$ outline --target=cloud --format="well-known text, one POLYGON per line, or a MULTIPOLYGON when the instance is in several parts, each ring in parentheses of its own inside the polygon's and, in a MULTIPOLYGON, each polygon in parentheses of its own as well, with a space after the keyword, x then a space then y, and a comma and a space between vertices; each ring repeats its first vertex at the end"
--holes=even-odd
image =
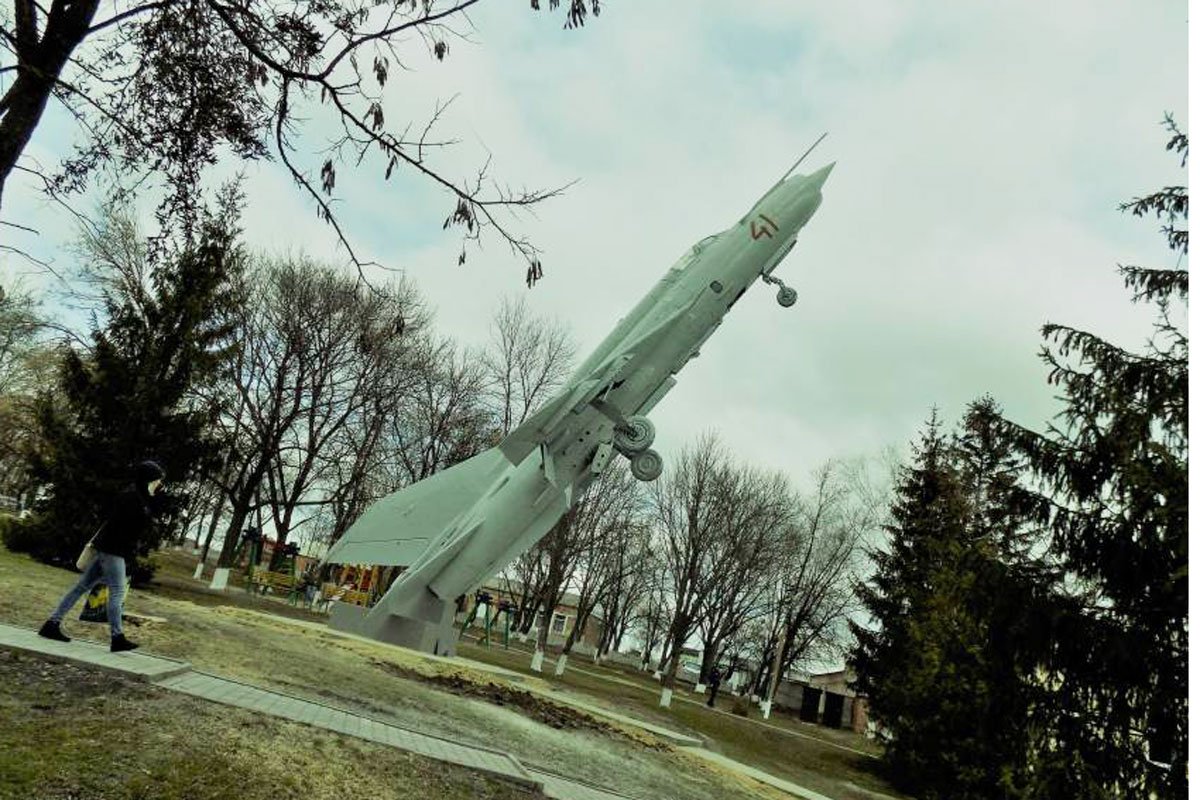
MULTIPOLYGON (((800 303, 784 312, 764 285, 747 294, 654 415, 666 457, 703 428, 716 427, 738 452, 802 478, 823 459, 869 452, 913 438, 932 404, 954 419, 968 400, 989 391, 1019 420, 1038 429, 1056 408, 1037 355, 1041 323, 1075 323, 1136 346, 1149 331, 1145 310, 1132 307, 1113 270, 1117 261, 1158 263, 1167 257, 1155 224, 1119 216, 1117 202, 1181 178, 1157 122, 1169 110, 1186 126, 1186 4, 1132 4, 853 2, 822 4, 761 0, 755 3, 609 4, 580 31, 562 31, 560 15, 485 3, 473 16, 475 45, 452 38, 448 59, 437 63, 419 46, 388 82, 387 118, 423 120, 439 102, 457 96, 442 125, 461 145, 429 157, 446 174, 466 180, 490 157, 492 175, 515 186, 548 187, 579 180, 567 193, 512 224, 542 248, 547 278, 526 296, 533 311, 566 320, 586 354, 694 240, 731 225, 822 131, 831 133, 802 170, 837 161, 821 208, 778 273, 801 290, 800 303)), ((457 267, 458 238, 441 230, 451 196, 403 169, 384 183, 375 167, 338 172, 339 212, 361 255, 404 269, 437 310, 438 327, 466 343, 482 343, 499 298, 523 289, 524 264, 495 238, 457 267)), ((298 247, 342 261, 329 231, 276 165, 250 169, 247 240, 264 248, 298 247)), ((310 168, 319 168, 320 127, 306 142, 310 168)))

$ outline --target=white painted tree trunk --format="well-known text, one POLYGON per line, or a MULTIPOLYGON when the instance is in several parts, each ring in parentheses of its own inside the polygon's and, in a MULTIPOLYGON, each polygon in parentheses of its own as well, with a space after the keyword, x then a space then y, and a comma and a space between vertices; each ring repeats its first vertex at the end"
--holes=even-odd
POLYGON ((661 692, 659 703, 660 707, 669 708, 672 697, 672 690, 664 687, 661 692))
POLYGON ((564 673, 568 662, 568 655, 564 653, 559 656, 556 663, 554 674, 561 677, 564 673))
POLYGON ((540 650, 535 650, 532 658, 531 667, 531 671, 541 674, 544 657, 544 652, 540 650))
POLYGON ((217 568, 214 573, 210 586, 212 590, 222 591, 227 588, 230 568, 217 568))

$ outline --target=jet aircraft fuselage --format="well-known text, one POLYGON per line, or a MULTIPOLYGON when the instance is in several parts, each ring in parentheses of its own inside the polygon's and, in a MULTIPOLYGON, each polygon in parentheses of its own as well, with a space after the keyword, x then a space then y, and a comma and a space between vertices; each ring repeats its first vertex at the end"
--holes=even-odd
POLYGON ((662 459, 651 447, 655 430, 646 416, 675 384, 675 376, 699 351, 743 293, 758 279, 777 284, 780 305, 792 306, 797 294, 772 275, 822 201, 822 187, 833 164, 812 174, 788 177, 775 184, 733 227, 702 239, 686 251, 629 314, 624 317, 553 398, 511 432, 499 446, 378 501, 364 513, 331 550, 326 561, 404 565, 408 569, 369 613, 350 607, 336 607, 333 625, 397 643, 442 653, 454 652, 453 608, 456 598, 472 590, 542 538, 617 454, 628 458, 635 477, 653 481, 662 471, 662 459))

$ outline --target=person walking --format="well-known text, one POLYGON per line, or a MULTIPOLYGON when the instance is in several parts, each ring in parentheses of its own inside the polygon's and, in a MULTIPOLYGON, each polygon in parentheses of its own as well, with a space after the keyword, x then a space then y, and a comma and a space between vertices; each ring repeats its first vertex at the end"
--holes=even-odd
POLYGON ((714 707, 715 700, 718 692, 721 681, 721 670, 714 664, 710 669, 708 677, 709 691, 709 697, 706 705, 710 707, 714 707))
POLYGON ((122 621, 122 606, 125 589, 126 559, 133 558, 151 523, 150 500, 166 476, 162 467, 154 461, 146 460, 133 467, 133 483, 113 498, 103 524, 91 542, 96 554, 76 583, 62 598, 57 607, 38 632, 39 636, 63 642, 71 641, 61 630, 61 622, 82 596, 88 593, 96 583, 103 581, 108 587, 107 615, 111 633, 111 652, 135 650, 138 645, 124 637, 122 621))

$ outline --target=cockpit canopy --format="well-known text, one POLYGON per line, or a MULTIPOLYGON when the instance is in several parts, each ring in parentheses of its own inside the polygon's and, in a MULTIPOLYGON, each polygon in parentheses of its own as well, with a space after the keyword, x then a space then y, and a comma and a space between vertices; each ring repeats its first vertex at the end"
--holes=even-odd
POLYGON ((702 239, 697 242, 686 251, 671 267, 671 272, 676 272, 684 270, 690 266, 709 245, 719 237, 719 234, 713 234, 702 239))

